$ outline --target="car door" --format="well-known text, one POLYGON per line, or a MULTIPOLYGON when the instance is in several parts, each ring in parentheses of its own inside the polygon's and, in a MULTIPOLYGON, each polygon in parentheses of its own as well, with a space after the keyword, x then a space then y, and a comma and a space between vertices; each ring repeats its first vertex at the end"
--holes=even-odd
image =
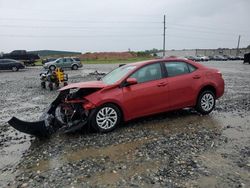
POLYGON ((0 58, 0 70, 4 70, 4 60, 1 60, 0 58))
POLYGON ((1 70, 5 70, 10 69, 8 60, 3 60, 5 59, 1 60, 0 61, 0 68, 1 70))
POLYGON ((64 67, 69 68, 71 68, 72 63, 72 59, 70 58, 65 58, 65 60, 64 67))
POLYGON ((196 87, 201 81, 201 76, 196 72, 197 68, 189 63, 183 62, 179 61, 181 62, 165 62, 164 65, 166 69, 168 77, 168 87, 169 91, 168 94, 169 104, 171 109, 177 109, 194 105, 195 98, 197 93, 197 89, 196 87))
POLYGON ((59 58, 61 59, 56 60, 56 67, 63 67, 64 65, 64 58, 59 58))
POLYGON ((138 83, 134 85, 123 87, 123 96, 124 102, 123 100, 124 108, 128 114, 130 120, 131 119, 142 116, 157 113, 166 110, 166 105, 168 101, 167 84, 166 79, 163 75, 163 71, 162 67, 160 63, 156 63, 147 65, 139 69, 129 76, 131 78, 136 78, 138 83))

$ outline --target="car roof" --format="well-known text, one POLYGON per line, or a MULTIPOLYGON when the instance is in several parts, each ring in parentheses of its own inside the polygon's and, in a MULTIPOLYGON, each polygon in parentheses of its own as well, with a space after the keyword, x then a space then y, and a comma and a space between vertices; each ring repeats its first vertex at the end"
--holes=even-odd
POLYGON ((197 67, 204 67, 204 66, 198 63, 188 59, 184 58, 179 58, 167 57, 169 58, 156 59, 143 61, 131 63, 129 63, 129 65, 133 65, 139 67, 149 64, 153 63, 162 62, 170 62, 175 61, 175 62, 177 61, 186 62, 191 64, 197 67))
POLYGON ((9 60, 15 62, 20 62, 17 60, 7 58, 5 59, 0 59, 1 60, 9 60))

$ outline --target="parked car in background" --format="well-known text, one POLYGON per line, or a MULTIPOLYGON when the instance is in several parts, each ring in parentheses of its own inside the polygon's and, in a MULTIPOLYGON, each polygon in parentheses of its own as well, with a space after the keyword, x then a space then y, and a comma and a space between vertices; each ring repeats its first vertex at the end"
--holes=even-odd
POLYGON ((236 56, 236 58, 235 56, 236 60, 244 60, 244 57, 242 56, 236 56))
POLYGON ((57 68, 71 68, 72 70, 76 70, 81 67, 82 67, 82 65, 80 59, 78 59, 70 57, 65 57, 63 58, 59 58, 53 61, 45 63, 43 66, 45 69, 55 70, 57 68))
POLYGON ((249 63, 250 65, 250 53, 246 53, 248 54, 244 54, 244 62, 242 63, 249 63))
POLYGON ((11 59, 0 59, 0 70, 7 70, 18 71, 20 69, 24 69, 25 67, 23 63, 23 62, 18 61, 11 59))
POLYGON ((0 57, 0 59, 11 59, 18 60, 24 62, 25 65, 34 65, 35 61, 39 59, 40 59, 39 55, 35 53, 31 53, 24 50, 15 50, 9 53, 3 54, 0 57))
POLYGON ((200 61, 208 61, 210 59, 206 56, 199 55, 196 57, 198 57, 200 61))
POLYGON ((54 61, 59 58, 44 58, 46 59, 42 59, 42 64, 44 64, 48 62, 54 61))
POLYGON ((224 55, 222 56, 228 60, 236 60, 236 57, 231 55, 224 55))
POLYGON ((225 56, 220 55, 216 55, 212 57, 212 60, 219 61, 227 61, 227 58, 223 57, 225 56))
POLYGON ((201 59, 199 57, 195 56, 187 56, 184 58, 186 58, 193 61, 200 61, 201 59))

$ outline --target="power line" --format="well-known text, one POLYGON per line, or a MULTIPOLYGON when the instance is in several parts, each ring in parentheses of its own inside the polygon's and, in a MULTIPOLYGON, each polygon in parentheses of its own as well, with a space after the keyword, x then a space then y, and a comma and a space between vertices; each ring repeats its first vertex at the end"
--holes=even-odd
MULTIPOLYGON (((32 25, 24 25, 6 24, 2 24, 0 27, 5 28, 20 28, 29 29, 27 28, 36 29, 43 29, 41 28, 50 29, 75 29, 84 30, 101 29, 121 29, 119 28, 126 29, 130 29, 128 30, 135 29, 140 29, 147 28, 147 30, 150 29, 160 29, 160 27, 153 27, 149 25, 133 26, 134 27, 123 26, 119 25, 119 26, 114 25, 112 26, 50 26, 32 25)), ((200 28, 199 26, 197 27, 178 26, 173 25, 169 25, 168 27, 170 31, 173 29, 179 29, 178 32, 185 31, 190 31, 198 33, 202 33, 222 35, 228 35, 235 36, 236 34, 235 33, 221 32, 217 32, 205 29, 200 28)), ((247 36, 248 34, 244 35, 247 36)), ((237 33, 239 32, 238 30, 237 33)))
POLYGON ((140 21, 142 20, 134 21, 107 21, 103 20, 99 21, 91 20, 93 21, 85 20, 77 20, 61 19, 53 19, 55 20, 49 19, 33 19, 17 18, 1 18, 1 20, 8 20, 6 21, 10 20, 23 21, 33 21, 38 22, 36 21, 47 22, 68 22, 73 23, 71 22, 78 23, 99 23, 103 24, 108 23, 114 24, 115 23, 119 24, 130 23, 136 24, 141 23, 148 23, 155 24, 159 24, 162 22, 150 21, 140 21))
POLYGON ((84 29, 88 30, 93 29, 112 29, 116 28, 129 29, 141 29, 145 28, 160 29, 160 27, 152 27, 148 25, 140 26, 134 26, 131 28, 126 27, 128 26, 100 26, 96 27, 90 26, 86 27, 88 26, 50 26, 28 25, 24 25, 2 24, 0 27, 7 28, 30 28, 35 29, 39 28, 39 29, 43 28, 50 29, 84 29))
MULTIPOLYGON (((151 37, 160 38, 163 36, 160 34, 142 35, 141 34, 139 35, 103 35, 31 35, 11 34, 0 34, 0 37, 8 37, 13 38, 11 37, 22 38, 77 38, 75 39, 84 38, 95 38, 99 37, 106 38, 118 38, 127 37, 131 38, 138 37, 144 38, 151 37)), ((230 41, 232 40, 222 39, 209 38, 201 37, 195 37, 189 36, 177 35, 167 34, 168 38, 168 39, 175 38, 183 39, 188 40, 201 40, 212 41, 210 40, 219 41, 230 41)))
POLYGON ((150 35, 28 35, 12 34, 0 34, 0 37, 11 37, 28 38, 81 38, 98 37, 111 37, 109 38, 118 37, 161 37, 161 35, 156 35, 158 34, 152 35, 154 34, 150 35))
MULTIPOLYGON (((170 25, 179 27, 194 28, 204 29, 208 30, 213 31, 218 29, 218 26, 211 27, 207 26, 204 26, 200 24, 195 25, 189 24, 182 24, 174 23, 170 23, 170 25)), ((241 30, 240 28, 240 31, 246 32, 250 32, 250 30, 241 30)), ((231 31, 236 31, 236 30, 226 29, 228 32, 228 30, 231 31)), ((239 31, 238 28, 237 29, 237 31, 239 31)))

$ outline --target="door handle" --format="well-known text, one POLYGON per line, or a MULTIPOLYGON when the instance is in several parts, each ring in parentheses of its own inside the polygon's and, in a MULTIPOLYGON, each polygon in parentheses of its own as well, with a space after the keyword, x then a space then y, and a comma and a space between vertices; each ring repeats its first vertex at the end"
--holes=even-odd
POLYGON ((199 75, 195 75, 194 74, 193 79, 198 79, 202 77, 199 75))
POLYGON ((163 82, 156 85, 159 87, 163 87, 167 85, 167 83, 165 82, 163 82))

